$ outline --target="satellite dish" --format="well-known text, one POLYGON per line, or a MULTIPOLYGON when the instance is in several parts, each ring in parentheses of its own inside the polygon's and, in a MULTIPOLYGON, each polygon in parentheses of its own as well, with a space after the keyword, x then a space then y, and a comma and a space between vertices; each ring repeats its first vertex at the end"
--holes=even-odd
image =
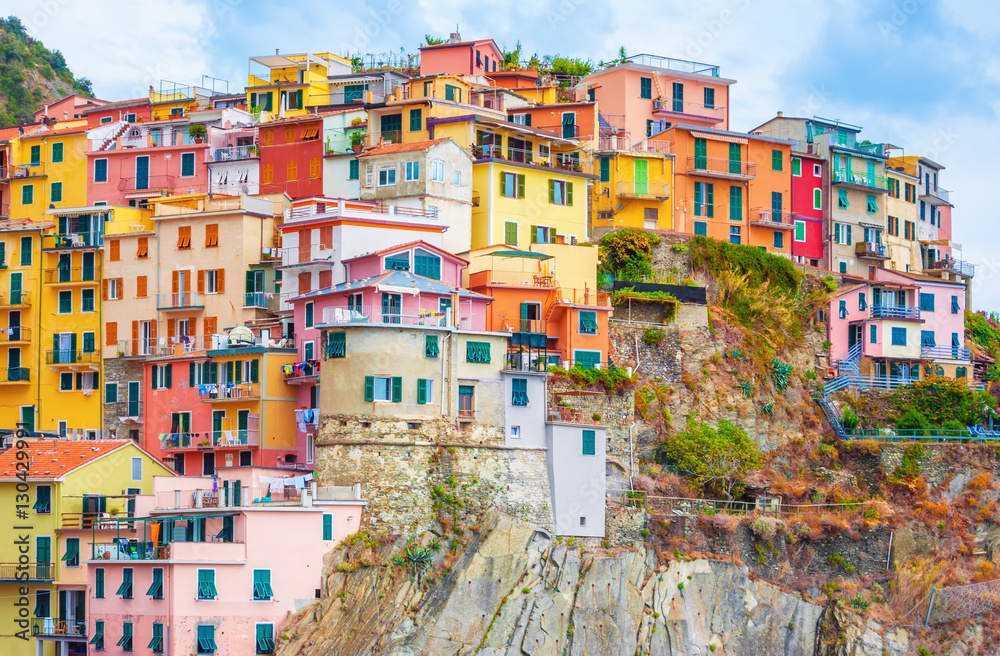
POLYGON ((254 345, 255 341, 253 333, 250 329, 244 326, 238 326, 229 331, 228 336, 230 346, 250 346, 254 345))

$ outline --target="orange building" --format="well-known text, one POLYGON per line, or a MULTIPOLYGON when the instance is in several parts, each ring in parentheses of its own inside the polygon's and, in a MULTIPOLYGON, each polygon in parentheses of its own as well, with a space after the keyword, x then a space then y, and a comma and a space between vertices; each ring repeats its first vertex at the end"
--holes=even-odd
POLYGON ((651 142, 662 142, 675 156, 673 203, 674 229, 679 232, 699 234, 735 244, 762 246, 773 253, 790 256, 793 226, 791 218, 791 142, 773 138, 679 124, 654 137, 651 142))

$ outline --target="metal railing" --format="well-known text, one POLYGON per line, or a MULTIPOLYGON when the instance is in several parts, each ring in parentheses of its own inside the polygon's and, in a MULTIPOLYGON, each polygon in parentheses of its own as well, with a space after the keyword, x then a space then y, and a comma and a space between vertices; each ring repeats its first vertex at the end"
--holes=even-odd
POLYGON ((352 325, 359 324, 382 325, 412 325, 443 326, 447 325, 447 312, 436 310, 418 310, 414 308, 399 309, 378 306, 356 306, 351 308, 345 307, 323 307, 323 324, 330 325, 352 325))
POLYGON ((75 268, 65 268, 45 269, 43 273, 43 281, 47 284, 71 283, 90 282, 97 283, 97 274, 96 267, 91 267, 83 268, 77 267, 75 268))
POLYGON ((921 318, 921 312, 919 308, 913 307, 901 307, 881 305, 871 305, 871 318, 894 318, 917 319, 921 318))
POLYGON ((719 66, 687 60, 683 60, 643 53, 628 57, 628 61, 632 63, 658 68, 683 72, 698 75, 703 75, 711 77, 719 77, 719 66))
POLYGON ((227 147, 214 149, 212 152, 210 162, 220 162, 235 161, 255 158, 259 157, 259 148, 256 146, 229 146, 227 147))
POLYGON ((259 446, 259 429, 237 429, 235 430, 221 430, 206 432, 168 433, 163 442, 163 448, 167 450, 190 449, 206 449, 255 446, 259 446))
POLYGON ((76 248, 95 248, 99 246, 103 243, 103 234, 99 232, 72 232, 63 234, 43 235, 41 246, 42 250, 58 250, 76 248))
POLYGON ((787 210, 777 210, 767 207, 750 208, 750 220, 752 223, 765 224, 781 224, 789 228, 794 228, 792 216, 792 212, 787 210))
POLYGON ((947 259, 939 260, 932 262, 930 268, 936 270, 944 270, 953 272, 966 277, 974 277, 975 273, 975 265, 966 261, 949 258, 947 259))
POLYGON ((542 275, 537 272, 527 272, 492 270, 486 270, 470 274, 469 281, 470 288, 488 285, 497 285, 527 287, 556 288, 560 286, 553 276, 542 275))
POLYGON ((23 291, 7 292, 0 292, 0 307, 8 307, 31 306, 31 290, 21 290, 23 291))
POLYGON ((954 346, 943 346, 921 345, 921 358, 934 359, 944 359, 961 360, 966 361, 971 360, 971 349, 966 347, 954 346))
POLYGON ((379 131, 369 132, 366 136, 364 144, 367 148, 373 148, 383 144, 402 143, 402 130, 392 130, 390 131, 379 131))
POLYGON ((662 140, 652 140, 645 138, 634 141, 627 132, 599 138, 597 151, 629 152, 663 154, 673 154, 673 142, 662 140))
POLYGON ((280 297, 278 293, 262 292, 248 292, 244 294, 244 307, 264 308, 273 311, 277 311, 280 301, 280 297))
POLYGON ((594 289, 580 289, 574 288, 560 287, 554 290, 554 295, 553 302, 558 303, 568 303, 599 306, 606 306, 610 307, 610 297, 608 293, 594 289))
POLYGON ((715 105, 710 106, 706 105, 702 102, 692 101, 687 101, 675 98, 658 98, 653 100, 653 114, 658 115, 666 113, 677 114, 677 113, 714 119, 717 123, 724 120, 726 115, 726 107, 715 105))
POLYGON ((157 306, 157 310, 197 308, 203 307, 204 302, 196 292, 185 291, 187 292, 162 293, 156 295, 157 306))
POLYGON ((617 185, 616 194, 620 197, 643 197, 665 199, 670 196, 670 185, 667 183, 658 183, 627 181, 620 181, 617 185))
POLYGON ((593 160, 572 158, 564 153, 556 153, 550 152, 546 155, 541 155, 532 149, 514 148, 507 146, 499 146, 487 144, 472 146, 472 153, 476 160, 483 161, 506 161, 533 165, 552 169, 586 173, 593 173, 593 160))
POLYGON ((27 563, 0 563, 0 582, 27 581, 33 582, 42 581, 53 581, 55 566, 51 563, 43 563, 29 562, 27 563))
POLYGON ((42 162, 29 162, 29 163, 9 165, 0 168, 0 179, 6 180, 46 176, 46 165, 42 162))
POLYGON ((871 507, 876 507, 884 502, 875 501, 831 504, 782 504, 779 498, 761 499, 761 503, 740 501, 653 496, 639 490, 627 492, 626 497, 616 499, 627 505, 645 508, 649 511, 660 513, 675 512, 686 512, 690 514, 707 512, 725 514, 758 514, 780 516, 799 516, 807 514, 836 514, 863 511, 871 507))
POLYGON ((311 361, 304 361, 285 366, 292 368, 288 370, 283 370, 283 376, 286 381, 296 379, 306 378, 318 375, 320 368, 318 365, 314 365, 311 361))
POLYGON ((26 367, 7 367, 3 368, 0 368, 0 382, 7 383, 23 383, 30 382, 30 370, 26 367))
POLYGON ((866 141, 859 141, 853 138, 835 139, 831 132, 830 146, 834 148, 844 148, 883 157, 887 155, 887 147, 883 144, 876 144, 866 141))
POLYGON ((60 636, 85 638, 87 634, 87 625, 85 619, 71 618, 67 619, 51 617, 37 617, 32 619, 31 630, 31 634, 35 636, 60 636))
POLYGON ((755 178, 756 166, 754 162, 724 158, 708 157, 695 155, 688 158, 688 173, 743 179, 755 178))
POLYGON ((70 513, 61 513, 60 520, 60 528, 65 529, 97 529, 97 530, 122 528, 123 530, 127 530, 128 524, 119 523, 113 520, 120 519, 129 519, 128 513, 124 512, 114 513, 98 513, 92 512, 70 513))
MULTIPOLYGON (((530 351, 532 352, 508 352, 506 355, 506 369, 510 371, 537 372, 547 372, 549 364, 549 357, 547 353, 530 351)), ((558 357, 561 363, 562 354, 554 354, 554 357, 558 357)))
POLYGON ((891 257, 890 250, 886 245, 871 241, 863 241, 855 244, 855 252, 858 257, 885 259, 891 257))
POLYGON ((31 328, 23 326, 13 326, 6 328, 0 328, 0 344, 8 343, 31 342, 31 328))
POLYGON ((208 385, 204 392, 199 391, 200 400, 212 402, 213 401, 232 400, 251 399, 260 398, 259 383, 220 383, 208 385))
POLYGON ((174 175, 158 174, 148 176, 143 178, 131 177, 126 177, 120 178, 118 186, 118 191, 138 191, 155 190, 171 188, 175 187, 176 179, 174 175))
POLYGON ((870 176, 866 173, 851 171, 844 169, 832 169, 832 183, 848 184, 865 187, 881 191, 888 191, 888 180, 885 176, 875 175, 870 176))
POLYGON ((384 201, 379 201, 374 203, 373 210, 379 212, 391 215, 430 218, 435 219, 439 217, 439 212, 437 208, 427 208, 429 209, 405 207, 395 204, 391 204, 384 201))
POLYGON ((93 352, 83 352, 79 350, 70 349, 46 350, 46 364, 78 364, 82 363, 89 364, 95 364, 99 363, 101 359, 100 354, 93 352))
MULTIPOLYGON (((908 386, 919 380, 915 378, 892 376, 863 376, 851 374, 842 374, 836 378, 823 382, 823 395, 826 396, 834 392, 848 387, 864 389, 895 389, 908 386)), ((965 383, 968 388, 975 390, 985 390, 985 383, 970 381, 965 383)))
POLYGON ((921 196, 925 197, 929 197, 940 200, 944 203, 950 203, 950 191, 939 186, 935 185, 930 185, 926 183, 919 185, 922 191, 921 196))

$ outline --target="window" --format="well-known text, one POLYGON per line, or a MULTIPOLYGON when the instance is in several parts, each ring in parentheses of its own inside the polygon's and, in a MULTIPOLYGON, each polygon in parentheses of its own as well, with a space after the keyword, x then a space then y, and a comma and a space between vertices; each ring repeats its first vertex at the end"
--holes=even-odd
POLYGON ((415 161, 411 162, 406 162, 406 170, 405 177, 406 181, 415 181, 419 180, 419 161, 415 161))
POLYGON ((701 217, 714 217, 714 183, 695 182, 694 187, 695 196, 694 205, 694 215, 701 217))
POLYGON ((396 170, 394 166, 390 168, 378 169, 378 186, 388 186, 395 185, 396 181, 396 170))
POLYGON ((730 220, 737 221, 742 221, 742 212, 743 200, 742 187, 736 185, 732 185, 729 187, 730 193, 730 220))
POLYGON ((518 224, 515 222, 505 221, 505 232, 504 243, 511 246, 517 246, 518 242, 518 224))
POLYGON ((508 198, 525 198, 525 176, 522 174, 503 172, 501 174, 501 195, 508 198))
POLYGON ((470 341, 466 343, 467 349, 467 362, 476 363, 491 363, 490 345, 488 342, 474 342, 470 341))
POLYGON ((133 595, 133 568, 123 568, 122 573, 122 581, 115 594, 120 596, 124 599, 131 599, 133 595))
POLYGON ((953 295, 951 298, 951 314, 959 314, 961 310, 959 302, 959 297, 953 295))
POLYGON ((131 457, 131 481, 142 481, 142 468, 143 461, 141 457, 131 457))
POLYGON ((189 249, 191 246, 191 226, 181 226, 178 230, 178 236, 177 249, 189 249))
POLYGON ((419 109, 411 109, 409 115, 409 130, 412 132, 420 131, 423 129, 422 118, 422 110, 418 108, 419 109))
POLYGON ((159 600, 163 599, 163 568, 152 568, 152 583, 145 594, 153 599, 159 600))
POLYGON ((253 600, 270 600, 273 595, 271 584, 271 570, 253 570, 253 600))
POLYGON ((108 159, 96 159, 94 162, 94 169, 93 180, 95 183, 100 182, 106 182, 108 178, 108 159))
POLYGON ((439 160, 431 160, 431 181, 444 182, 445 176, 445 166, 443 161, 439 160))
POLYGON ((58 297, 58 312, 61 314, 65 314, 72 313, 72 291, 68 290, 60 291, 58 297))
POLYGON ((298 160, 292 160, 287 162, 286 167, 286 181, 294 181, 298 179, 297 172, 297 168, 298 160))
POLYGON ((794 176, 801 176, 801 158, 791 158, 792 174, 794 176))
POLYGON ((215 631, 215 627, 211 625, 197 625, 197 654, 214 654, 217 648, 214 638, 215 631))
POLYGON ((782 152, 777 149, 772 149, 772 170, 777 171, 782 171, 783 163, 782 152))
POLYGON ((473 416, 474 406, 474 388, 470 386, 459 385, 459 416, 468 417, 473 416))
POLYGON ((51 514, 51 486, 47 485, 36 485, 36 499, 33 508, 36 514, 51 514))
POLYGON ((578 329, 581 334, 597 334, 598 330, 598 325, 596 319, 596 312, 590 311, 580 311, 578 314, 579 318, 578 329))
POLYGON ((839 300, 839 306, 838 315, 840 319, 846 319, 848 315, 846 300, 839 300))
POLYGON ((200 600, 208 600, 215 599, 217 595, 215 583, 215 571, 210 569, 198 569, 197 574, 198 594, 197 598, 200 600))
POLYGON ((822 209, 822 188, 814 188, 813 193, 813 209, 822 209))
POLYGON ((870 324, 869 330, 870 336, 870 343, 875 344, 877 343, 877 324, 872 323, 874 324, 870 324))
POLYGON ((181 153, 181 177, 193 177, 195 174, 195 153, 181 153))
POLYGON ((33 239, 30 237, 22 237, 20 243, 20 266, 30 266, 32 263, 32 257, 33 239))
POLYGON ((391 402, 398 403, 402 402, 402 377, 374 376, 366 376, 365 381, 365 402, 391 402))
POLYGON ((387 270, 409 271, 410 269, 408 253, 403 252, 393 256, 385 258, 384 265, 387 270))
POLYGON ((704 107, 707 109, 715 109, 715 89, 707 87, 704 90, 704 107))
POLYGON ((584 430, 582 433, 582 455, 596 455, 596 432, 593 430, 584 430))
POLYGON ((118 383, 106 383, 105 388, 105 403, 114 403, 118 402, 118 383))
POLYGON ((773 231, 773 248, 778 249, 784 249, 783 238, 783 233, 780 231, 773 231))
POLYGON ((907 341, 906 334, 907 331, 905 327, 892 327, 891 340, 892 345, 905 346, 907 341))
POLYGON ((933 347, 936 346, 935 333, 933 330, 921 330, 921 346, 933 347))
POLYGON ((163 653, 163 624, 155 621, 152 625, 152 637, 147 646, 154 653, 163 653))
POLYGON ((96 352, 96 346, 95 331, 85 331, 83 334, 83 353, 92 353, 96 352))
POLYGON ((95 304, 94 289, 83 289, 81 292, 81 312, 95 312, 95 304))
POLYGON ((54 203, 62 201, 62 182, 51 182, 50 201, 54 203))
POLYGON ((359 180, 359 161, 356 159, 351 159, 349 162, 349 180, 359 180))
POLYGON ((549 179, 549 203, 559 205, 572 206, 573 202, 573 184, 562 180, 553 180, 549 179))
POLYGON ((60 391, 73 391, 73 374, 68 372, 60 373, 60 391))
POLYGON ((117 643, 116 646, 122 647, 122 651, 127 652, 132 652, 133 648, 133 626, 132 622, 123 622, 122 627, 122 636, 117 643))
POLYGON ((41 145, 34 145, 30 147, 30 164, 34 166, 40 164, 41 160, 41 145))
POLYGON ((218 247, 218 224, 207 224, 205 227, 205 247, 218 247))
POLYGON ((346 333, 339 332, 328 333, 328 338, 326 350, 326 359, 337 358, 346 358, 346 333))
POLYGON ((314 326, 314 302, 310 302, 305 304, 304 310, 305 316, 305 327, 310 328, 314 326))
POLYGON ((459 171, 455 171, 453 175, 453 184, 456 186, 461 186, 461 172, 459 171))
POLYGON ((27 205, 33 204, 33 185, 29 185, 22 186, 22 196, 21 200, 22 204, 27 205))
POLYGON ((98 599, 103 599, 105 596, 105 568, 95 568, 95 589, 94 596, 98 599))
POLYGON ((933 312, 935 309, 935 298, 934 294, 920 293, 919 297, 920 307, 921 311, 929 311, 933 312))
POLYGON ((707 223, 702 221, 694 221, 694 234, 696 235, 707 236, 707 223))
POLYGON ((730 243, 737 245, 741 244, 741 228, 738 226, 731 226, 730 231, 730 243))
POLYGON ((794 240, 797 241, 802 242, 806 240, 806 225, 805 221, 796 220, 795 225, 794 240))
POLYGON ((843 189, 838 189, 838 208, 847 208, 850 204, 848 198, 847 191, 843 189))
POLYGON ((652 78, 642 77, 640 80, 640 97, 644 99, 652 99, 652 78))
POLYGON ((414 274, 435 280, 441 280, 441 258, 433 255, 422 254, 418 252, 414 254, 414 274))
POLYGON ((169 389, 172 384, 172 364, 164 365, 153 365, 151 372, 151 388, 155 390, 158 389, 169 389))
POLYGON ((874 194, 867 194, 867 212, 871 214, 879 212, 877 207, 876 198, 874 194))
POLYGON ((221 278, 220 275, 224 270, 206 270, 204 273, 204 294, 218 294, 220 291, 220 282, 221 278))
POLYGON ((462 102, 462 88, 451 85, 445 84, 445 99, 451 101, 462 102))
POLYGON ((438 357, 440 352, 439 353, 438 335, 425 335, 425 357, 438 357))
POLYGON ((858 296, 858 307, 859 311, 863 311, 867 310, 866 295, 863 291, 858 296))
POLYGON ((598 369, 602 361, 602 355, 600 351, 582 350, 576 350, 574 354, 574 365, 588 369, 598 369))
POLYGON ((424 404, 433 403, 433 384, 435 382, 431 379, 418 379, 417 384, 417 404, 424 404))
POLYGON ((333 516, 328 513, 324 513, 323 517, 322 538, 325 541, 329 541, 333 539, 332 522, 333 516))
POLYGON ((527 379, 512 379, 512 405, 517 406, 527 406, 529 401, 527 393, 527 379))
POLYGON ((532 125, 531 124, 531 114, 514 114, 512 117, 512 121, 516 124, 528 126, 532 125))
POLYGON ((273 624, 268 623, 256 624, 256 654, 273 654, 274 650, 273 624))

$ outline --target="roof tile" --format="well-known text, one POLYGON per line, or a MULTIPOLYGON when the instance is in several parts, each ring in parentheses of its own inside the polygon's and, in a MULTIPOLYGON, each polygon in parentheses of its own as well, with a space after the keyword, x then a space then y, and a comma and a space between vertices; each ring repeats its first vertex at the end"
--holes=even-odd
MULTIPOLYGON (((59 477, 130 443, 130 440, 94 440, 38 439, 27 440, 28 444, 26 451, 29 455, 29 477, 41 475, 48 477, 59 477)), ((0 480, 14 479, 20 470, 16 469, 17 457, 19 450, 11 448, 0 455, 0 480)))

